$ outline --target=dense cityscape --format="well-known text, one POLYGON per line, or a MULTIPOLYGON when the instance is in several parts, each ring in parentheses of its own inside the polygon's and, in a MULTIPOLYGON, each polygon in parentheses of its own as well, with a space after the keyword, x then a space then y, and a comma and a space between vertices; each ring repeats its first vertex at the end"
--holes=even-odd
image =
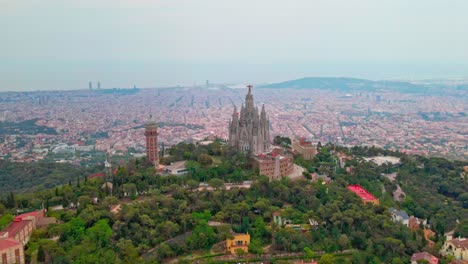
MULTIPOLYGON (((31 161, 44 159, 50 153, 68 153, 94 151, 110 152, 114 155, 123 155, 127 153, 138 155, 144 152, 143 124, 152 113, 161 127, 160 143, 169 146, 182 141, 197 142, 209 137, 216 137, 224 140, 228 139, 227 129, 232 113, 233 104, 240 106, 245 86, 239 85, 233 88, 223 85, 212 85, 208 87, 187 87, 156 89, 123 89, 35 92, 20 93, 14 92, 0 93, 0 120, 3 132, 0 141, 0 154, 2 158, 14 161, 31 161)), ((314 142, 330 142, 348 146, 356 145, 373 146, 415 154, 445 157, 466 160, 468 150, 466 106, 465 90, 450 89, 445 93, 407 93, 389 90, 367 92, 363 91, 349 92, 315 89, 275 89, 253 88, 258 102, 264 104, 270 115, 271 136, 288 136, 292 138, 304 137, 314 142)))
POLYGON ((98 0, 65 1, 57 0, 0 0, 0 211, 0 264, 397 264, 468 264, 468 48, 468 1, 376 0, 215 1, 211 0, 98 0))

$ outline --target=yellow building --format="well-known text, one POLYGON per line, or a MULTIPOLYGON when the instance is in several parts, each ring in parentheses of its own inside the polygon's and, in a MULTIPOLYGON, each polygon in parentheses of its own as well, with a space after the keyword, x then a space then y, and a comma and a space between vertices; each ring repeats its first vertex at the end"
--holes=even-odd
POLYGON ((250 244, 250 236, 247 232, 247 234, 240 234, 234 233, 232 239, 227 238, 226 243, 227 252, 231 254, 236 254, 236 250, 239 249, 243 250, 243 252, 248 253, 248 248, 250 244))

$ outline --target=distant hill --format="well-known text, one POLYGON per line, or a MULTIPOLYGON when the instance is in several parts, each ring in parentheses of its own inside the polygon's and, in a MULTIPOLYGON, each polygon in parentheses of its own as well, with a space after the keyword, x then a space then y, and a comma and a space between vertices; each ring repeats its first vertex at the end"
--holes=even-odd
POLYGON ((352 91, 364 90, 366 91, 389 90, 397 90, 403 92, 418 93, 427 91, 427 86, 413 84, 408 82, 388 81, 375 81, 363 79, 339 77, 307 77, 305 78, 260 86, 257 88, 282 88, 305 89, 320 89, 329 90, 352 91))

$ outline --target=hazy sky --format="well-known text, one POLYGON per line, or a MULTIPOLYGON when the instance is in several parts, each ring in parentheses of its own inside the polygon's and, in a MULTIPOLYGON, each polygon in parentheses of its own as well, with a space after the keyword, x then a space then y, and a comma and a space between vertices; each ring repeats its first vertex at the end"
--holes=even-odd
POLYGON ((395 78, 468 77, 468 1, 464 0, 285 0, 30 0, 0 0, 0 90, 76 89, 87 88, 89 81, 101 81, 102 87, 128 87, 134 84, 140 87, 155 87, 167 85, 202 83, 207 79, 212 82, 253 83, 280 81, 308 76, 346 76, 376 79, 395 78))

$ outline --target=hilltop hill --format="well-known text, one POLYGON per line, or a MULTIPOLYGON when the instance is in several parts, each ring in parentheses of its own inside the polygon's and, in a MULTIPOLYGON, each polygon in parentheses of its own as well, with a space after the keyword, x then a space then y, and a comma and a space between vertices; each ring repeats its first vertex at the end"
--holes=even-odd
POLYGON ((422 85, 418 85, 407 82, 393 81, 375 81, 363 79, 339 77, 308 77, 304 78, 259 86, 258 88, 283 88, 306 89, 315 89, 336 90, 348 92, 353 91, 360 91, 364 90, 366 91, 389 90, 397 90, 401 92, 409 92, 414 93, 425 92, 429 88, 422 85))

